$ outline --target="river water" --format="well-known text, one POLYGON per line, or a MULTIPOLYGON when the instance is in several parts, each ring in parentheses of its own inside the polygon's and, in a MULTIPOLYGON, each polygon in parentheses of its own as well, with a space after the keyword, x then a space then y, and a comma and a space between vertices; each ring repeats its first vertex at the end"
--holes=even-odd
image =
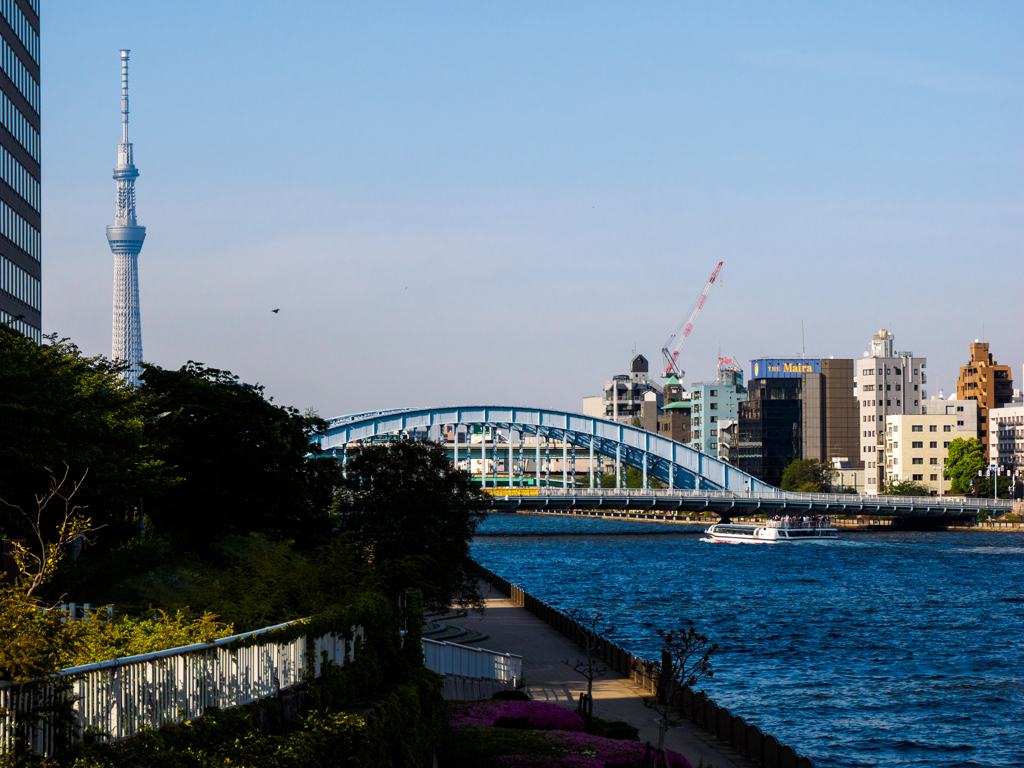
POLYGON ((771 545, 712 544, 665 524, 521 515, 492 515, 480 526, 472 554, 482 564, 558 609, 601 610, 615 629, 608 637, 639 656, 661 658, 656 629, 692 624, 721 646, 713 658, 714 677, 703 685, 713 699, 813 759, 820 768, 856 766, 1024 766, 1024 533, 846 533, 839 542, 771 545))

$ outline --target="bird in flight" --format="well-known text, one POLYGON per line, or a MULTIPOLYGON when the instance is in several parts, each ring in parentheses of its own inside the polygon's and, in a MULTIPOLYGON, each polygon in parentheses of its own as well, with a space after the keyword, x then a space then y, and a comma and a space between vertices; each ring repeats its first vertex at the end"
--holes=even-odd
POLYGON ((278 308, 272 310, 272 313, 279 313, 280 309, 278 308))

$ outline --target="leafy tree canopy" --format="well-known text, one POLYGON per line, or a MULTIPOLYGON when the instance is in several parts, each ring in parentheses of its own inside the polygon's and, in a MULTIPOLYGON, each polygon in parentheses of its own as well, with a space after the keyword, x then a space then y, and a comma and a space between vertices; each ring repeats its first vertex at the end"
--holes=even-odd
MULTIPOLYGON (((67 472, 76 479, 88 472, 88 480, 76 497, 96 525, 109 526, 102 537, 112 541, 135 530, 138 499, 163 489, 173 477, 159 456, 160 445, 143 434, 150 409, 147 396, 121 382, 118 367, 101 357, 86 357, 71 341, 50 334, 39 346, 5 325, 0 325, 0 498, 24 510, 36 509, 35 496, 50 486, 50 474, 67 472)), ((23 515, 14 508, 0 504, 0 538, 31 538, 23 515)))
POLYGON ((975 438, 957 438, 950 442, 945 463, 943 474, 944 478, 951 480, 951 492, 956 493, 967 494, 972 492, 971 482, 977 477, 978 472, 984 469, 987 465, 983 444, 975 438))
POLYGON ((781 484, 782 490, 810 493, 832 493, 832 483, 836 472, 830 465, 819 462, 813 459, 804 459, 791 462, 786 468, 783 473, 781 484))
POLYGON ((263 386, 243 383, 232 373, 191 361, 177 371, 144 364, 141 388, 156 414, 150 428, 151 439, 161 445, 160 457, 184 479, 145 508, 158 529, 189 548, 199 548, 228 534, 245 535, 256 530, 277 539, 289 538, 310 546, 327 540, 331 527, 329 512, 335 484, 340 481, 340 469, 335 459, 310 455, 315 449, 310 440, 326 428, 326 422, 312 414, 304 415, 294 408, 278 406, 265 397, 263 386))
POLYGON ((919 482, 908 480, 903 480, 886 485, 880 495, 901 496, 931 496, 931 489, 919 482))
POLYGON ((407 584, 421 588, 428 604, 437 607, 447 607, 457 603, 479 607, 481 600, 470 552, 470 541, 487 507, 487 496, 472 484, 469 473, 453 468, 444 446, 434 442, 402 440, 388 443, 363 446, 351 453, 347 466, 347 479, 338 493, 336 503, 340 528, 370 549, 374 564, 380 569, 402 563, 407 584))

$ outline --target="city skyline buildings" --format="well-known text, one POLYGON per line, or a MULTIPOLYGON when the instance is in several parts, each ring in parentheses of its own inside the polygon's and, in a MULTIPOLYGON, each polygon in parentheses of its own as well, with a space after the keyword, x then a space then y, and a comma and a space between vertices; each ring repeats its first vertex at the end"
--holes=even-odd
POLYGON ((142 357, 141 318, 139 295, 138 260, 146 234, 146 228, 138 225, 136 212, 135 183, 139 173, 133 162, 133 146, 128 137, 129 110, 128 77, 129 49, 122 49, 120 53, 122 89, 121 105, 122 127, 122 139, 118 146, 118 162, 112 175, 117 184, 115 223, 106 227, 106 236, 115 261, 113 298, 112 361, 125 364, 123 378, 133 385, 137 385, 142 357))
POLYGON ((276 399, 327 414, 419 403, 497 401, 573 407, 635 347, 653 357, 706 276, 706 262, 727 262, 685 351, 689 380, 713 380, 719 346, 737 359, 798 353, 804 319, 808 354, 857 358, 872 333, 884 325, 928 356, 930 390, 951 392, 967 341, 987 336, 1002 363, 1024 362, 1018 295, 1020 110, 1022 8, 884 7, 765 7, 738 13, 724 5, 574 13, 567 4, 499 9, 463 6, 450 18, 424 7, 388 14, 342 2, 285 14, 260 6, 241 16, 228 7, 119 5, 101 1, 46 15, 48 330, 72 336, 88 354, 110 353, 110 273, 96 265, 110 253, 96 233, 109 218, 110 52, 132 41, 132 140, 144 150, 143 222, 157 231, 138 266, 146 297, 145 359, 171 368, 198 359, 262 383, 276 399), (1002 299, 964 295, 954 276, 970 263, 1002 299), (393 374, 398 359, 424 382, 412 389, 393 374), (315 147, 316 162, 296 161, 306 147, 315 147))
POLYGON ((0 3, 0 319, 39 344, 42 334, 42 312, 41 161, 40 50, 38 0, 0 3))

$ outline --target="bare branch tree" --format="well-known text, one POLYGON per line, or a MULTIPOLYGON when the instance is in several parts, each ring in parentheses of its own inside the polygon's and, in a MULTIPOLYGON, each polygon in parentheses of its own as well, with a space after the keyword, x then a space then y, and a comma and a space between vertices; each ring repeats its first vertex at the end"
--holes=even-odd
MULTIPOLYGON (((574 609, 565 614, 581 627, 583 636, 582 644, 586 654, 586 659, 579 659, 574 663, 569 660, 563 660, 564 663, 582 676, 587 680, 586 707, 586 714, 593 716, 593 681, 607 674, 608 668, 598 655, 598 650, 605 635, 614 631, 614 625, 604 625, 604 614, 600 612, 593 614, 586 614, 578 609, 574 609)), ((582 705, 580 715, 584 714, 582 705)))
POLYGON ((65 463, 65 472, 59 482, 54 472, 49 467, 45 468, 50 476, 50 490, 40 495, 35 495, 36 510, 34 517, 20 506, 0 498, 0 503, 20 511, 31 528, 38 546, 38 553, 18 542, 12 542, 12 555, 23 581, 29 584, 25 595, 30 595, 54 573, 63 555, 65 546, 80 540, 86 543, 93 543, 87 536, 106 526, 92 527, 90 518, 77 513, 86 506, 72 504, 72 499, 84 482, 88 468, 78 481, 72 480, 70 490, 64 491, 71 468, 65 463), (55 538, 48 536, 49 524, 43 517, 51 503, 58 509, 56 513, 55 538), (58 510, 63 502, 63 511, 58 510))
POLYGON ((664 740, 668 728, 675 724, 671 717, 672 702, 680 695, 684 687, 692 689, 700 680, 713 677, 709 656, 719 648, 717 643, 709 644, 709 638, 689 626, 673 630, 655 630, 662 641, 662 659, 660 665, 650 661, 643 662, 645 674, 656 682, 658 694, 654 697, 645 697, 644 704, 660 714, 658 746, 659 752, 664 749, 664 740))

